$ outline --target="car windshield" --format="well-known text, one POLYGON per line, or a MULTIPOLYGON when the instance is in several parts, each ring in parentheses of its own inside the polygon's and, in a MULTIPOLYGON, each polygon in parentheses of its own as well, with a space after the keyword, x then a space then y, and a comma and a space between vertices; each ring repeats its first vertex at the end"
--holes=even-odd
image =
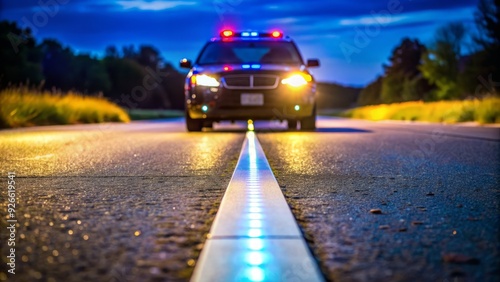
POLYGON ((273 64, 301 64, 301 59, 293 43, 281 41, 228 41, 226 42, 213 42, 209 43, 200 55, 197 63, 201 65, 216 64, 231 64, 250 63, 273 64))

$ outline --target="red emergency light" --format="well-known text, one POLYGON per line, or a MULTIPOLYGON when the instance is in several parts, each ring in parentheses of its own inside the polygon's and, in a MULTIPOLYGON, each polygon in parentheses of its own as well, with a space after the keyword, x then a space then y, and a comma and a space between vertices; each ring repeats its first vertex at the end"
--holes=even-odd
POLYGON ((230 37, 234 36, 234 32, 231 30, 224 30, 220 33, 221 37, 230 37))
POLYGON ((273 31, 271 34, 272 37, 275 38, 282 38, 283 36, 282 32, 278 31, 273 31))

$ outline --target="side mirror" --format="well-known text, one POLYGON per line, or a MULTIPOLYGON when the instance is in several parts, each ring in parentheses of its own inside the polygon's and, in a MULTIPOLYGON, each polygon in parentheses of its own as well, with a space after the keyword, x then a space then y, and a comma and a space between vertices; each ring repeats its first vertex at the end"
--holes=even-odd
POLYGON ((191 61, 185 58, 180 61, 180 66, 181 68, 185 68, 189 69, 192 68, 192 64, 191 61))
POLYGON ((320 65, 320 63, 318 59, 308 59, 307 62, 307 67, 319 67, 320 65))

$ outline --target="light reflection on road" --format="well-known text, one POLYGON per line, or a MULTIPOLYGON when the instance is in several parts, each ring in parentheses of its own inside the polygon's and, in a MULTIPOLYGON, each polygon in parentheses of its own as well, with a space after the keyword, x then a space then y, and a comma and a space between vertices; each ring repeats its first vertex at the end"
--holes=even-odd
POLYGON ((300 132, 291 132, 286 134, 286 143, 282 144, 287 146, 278 146, 279 150, 280 148, 279 154, 283 156, 284 164, 288 172, 296 174, 315 175, 316 171, 316 161, 314 160, 310 151, 311 149, 311 139, 314 133, 300 132))
POLYGON ((186 139, 186 143, 190 142, 190 146, 185 148, 186 159, 185 160, 189 165, 188 169, 194 171, 203 171, 208 172, 213 170, 219 159, 221 159, 223 150, 223 145, 227 143, 228 137, 226 133, 219 134, 215 133, 196 133, 193 135, 185 133, 187 134, 182 137, 186 139), (196 141, 192 142, 194 138, 196 141))

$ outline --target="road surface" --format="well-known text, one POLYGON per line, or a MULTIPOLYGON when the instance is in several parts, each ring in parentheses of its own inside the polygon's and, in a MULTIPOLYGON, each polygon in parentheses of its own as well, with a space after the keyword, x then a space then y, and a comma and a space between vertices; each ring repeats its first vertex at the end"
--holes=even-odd
MULTIPOLYGON (((245 124, 222 124, 207 132, 186 133, 182 119, 114 124, 40 127, 0 131, 2 227, 2 262, 0 280, 30 281, 187 281, 190 276, 236 164, 245 135, 245 124), (7 218, 7 172, 15 172, 16 206, 15 275, 8 273, 7 218)), ((321 117, 317 132, 285 132, 285 125, 274 122, 256 123, 257 136, 283 192, 326 279, 333 281, 500 281, 500 200, 499 169, 500 137, 499 128, 450 126, 393 122, 369 122, 321 117)), ((300 267, 295 276, 300 278, 300 267)))

